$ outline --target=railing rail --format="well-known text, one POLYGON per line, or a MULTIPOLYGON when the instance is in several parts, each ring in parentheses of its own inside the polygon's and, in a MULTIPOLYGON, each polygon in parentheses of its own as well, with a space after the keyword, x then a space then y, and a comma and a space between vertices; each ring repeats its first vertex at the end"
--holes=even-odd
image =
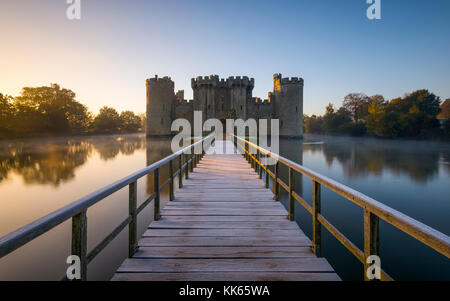
MULTIPOLYGON (((280 186, 289 193, 289 218, 293 221, 294 207, 294 198, 313 216, 312 250, 317 256, 321 257, 321 226, 323 226, 360 261, 364 264, 364 279, 368 280, 366 271, 371 263, 366 260, 371 255, 379 255, 379 222, 380 218, 443 255, 450 259, 450 237, 396 210, 373 199, 349 187, 276 154, 236 135, 231 136, 237 139, 237 145, 255 170, 262 169, 274 180, 273 188, 275 199, 279 200, 280 186), (342 196, 364 209, 364 252, 355 245, 327 220, 321 213, 321 189, 322 185, 342 196), (293 170, 312 179, 313 189, 312 207, 299 195, 293 191, 293 170), (289 184, 284 183, 280 178, 278 170, 280 162, 289 168, 289 184), (261 154, 272 158, 276 161, 273 174, 261 159, 261 154)), ((381 270, 381 280, 392 280, 385 272, 381 270)))
POLYGON ((87 266, 127 225, 129 229, 129 257, 133 256, 137 248, 137 216, 151 201, 155 201, 154 212, 155 220, 159 219, 159 211, 160 191, 170 184, 170 200, 173 200, 174 190, 173 180, 175 176, 179 174, 179 187, 182 187, 182 174, 185 170, 186 179, 205 152, 203 148, 204 143, 211 143, 215 136, 211 134, 197 142, 193 143, 181 150, 150 165, 128 176, 90 194, 39 219, 0 238, 0 259, 69 219, 72 219, 72 255, 79 256, 81 264, 81 280, 87 280, 87 266), (95 204, 126 186, 129 186, 129 216, 88 254, 87 249, 87 210, 95 204), (155 183, 155 192, 146 199, 141 205, 137 208, 137 180, 153 172, 154 173, 155 183), (159 175, 160 168, 169 163, 169 179, 161 185, 159 175), (179 168, 174 174, 172 162, 177 158, 179 163, 179 168), (200 154, 195 154, 193 150, 201 147, 200 154))

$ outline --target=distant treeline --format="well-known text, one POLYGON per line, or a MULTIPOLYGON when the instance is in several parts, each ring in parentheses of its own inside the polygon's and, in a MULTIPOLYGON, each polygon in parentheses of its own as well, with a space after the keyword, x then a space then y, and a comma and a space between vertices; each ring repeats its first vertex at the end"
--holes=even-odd
POLYGON ((419 90, 401 97, 386 101, 382 95, 368 96, 362 93, 354 93, 347 95, 344 99, 341 107, 337 109, 330 103, 326 108, 326 113, 322 116, 304 116, 304 129, 306 133, 333 134, 346 134, 355 136, 370 135, 391 138, 405 137, 416 138, 439 138, 450 139, 450 100, 446 100, 441 106, 440 98, 426 90, 419 90))
POLYGON ((0 138, 5 138, 60 135, 71 135, 97 133, 105 134, 110 133, 135 132, 144 131, 145 118, 145 114, 137 115, 131 111, 124 111, 119 114, 115 109, 107 106, 102 107, 97 115, 92 114, 86 106, 75 100, 75 93, 70 90, 62 88, 58 84, 53 84, 49 86, 37 87, 26 87, 22 89, 21 95, 16 97, 0 94, 0 138))

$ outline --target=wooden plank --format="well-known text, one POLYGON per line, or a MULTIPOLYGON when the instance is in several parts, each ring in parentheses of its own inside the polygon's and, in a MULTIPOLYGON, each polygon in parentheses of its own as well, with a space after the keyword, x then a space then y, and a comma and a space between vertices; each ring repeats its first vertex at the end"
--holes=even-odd
POLYGON ((281 229, 148 229, 143 235, 143 237, 155 236, 168 237, 176 236, 193 237, 235 237, 239 236, 246 237, 250 236, 259 237, 268 237, 272 236, 279 237, 286 236, 290 237, 295 235, 304 236, 304 233, 299 229, 279 230, 281 229))
POLYGON ((202 215, 217 216, 221 215, 221 216, 225 215, 252 216, 285 216, 286 212, 281 209, 276 210, 274 209, 269 210, 259 209, 223 209, 219 210, 209 209, 193 209, 189 210, 173 209, 174 210, 163 209, 161 211, 161 215, 166 216, 176 215, 189 216, 187 215, 193 216, 202 215))
POLYGON ((174 258, 168 259, 139 259, 133 258, 125 260, 121 267, 119 267, 118 272, 153 272, 157 273, 170 272, 262 272, 334 272, 333 269, 324 258, 318 258, 301 257, 297 258, 277 258, 277 260, 261 258, 245 258, 223 259, 204 259, 200 258, 194 259, 178 259, 174 258))
POLYGON ((218 207, 232 207, 236 208, 247 207, 254 207, 259 208, 263 207, 274 208, 283 208, 282 205, 272 199, 265 202, 256 202, 258 201, 250 202, 247 201, 243 202, 217 201, 216 202, 200 201, 183 201, 171 202, 167 204, 165 208, 176 207, 200 207, 205 206, 217 208, 218 207))
POLYGON ((257 229, 299 229, 296 223, 287 221, 288 220, 280 221, 266 221, 262 222, 258 221, 238 221, 234 222, 230 221, 223 222, 225 221, 182 221, 163 218, 158 221, 155 221, 150 224, 149 228, 167 228, 190 229, 257 229))
POLYGON ((212 272, 206 273, 180 273, 177 272, 173 273, 118 273, 113 276, 112 281, 339 281, 341 280, 336 273, 312 273, 290 272, 222 272, 216 273, 212 272))
POLYGON ((141 247, 137 253, 136 251, 134 258, 215 258, 262 258, 309 257, 314 258, 315 256, 309 247, 238 247, 225 247, 222 246, 218 247, 149 247, 141 247))
POLYGON ((274 216, 253 215, 255 216, 221 215, 217 216, 205 215, 187 216, 183 215, 167 215, 162 218, 178 221, 190 221, 194 222, 209 221, 227 222, 246 221, 256 221, 263 222, 268 221, 266 222, 275 221, 285 221, 287 220, 286 216, 282 216, 278 215, 274 216))
POLYGON ((189 237, 180 236, 176 237, 144 237, 139 242, 139 246, 217 246, 298 246, 302 247, 307 246, 311 246, 311 242, 308 238, 303 236, 285 237, 189 237))

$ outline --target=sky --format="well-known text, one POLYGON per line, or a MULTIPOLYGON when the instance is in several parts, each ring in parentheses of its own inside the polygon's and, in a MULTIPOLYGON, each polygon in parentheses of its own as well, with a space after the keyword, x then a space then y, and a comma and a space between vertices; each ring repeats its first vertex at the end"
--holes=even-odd
POLYGON ((67 0, 0 0, 0 93, 18 96, 23 87, 48 85, 54 82, 75 92, 79 101, 85 104, 95 113, 105 104, 120 110, 132 110, 138 113, 145 111, 145 79, 155 76, 170 76, 175 83, 175 90, 185 89, 186 99, 192 98, 190 78, 215 74, 225 78, 229 76, 247 76, 255 78, 254 96, 264 98, 273 87, 272 80, 273 73, 282 73, 284 77, 301 77, 305 80, 304 93, 304 114, 323 114, 328 103, 340 106, 345 95, 354 92, 362 92, 368 95, 381 94, 390 99, 418 89, 428 89, 443 99, 450 98, 450 0, 381 0, 381 20, 369 20, 365 14, 369 4, 364 0, 297 0, 293 1, 235 0, 220 1, 200 0, 81 0, 81 20, 69 20, 66 16, 67 0))

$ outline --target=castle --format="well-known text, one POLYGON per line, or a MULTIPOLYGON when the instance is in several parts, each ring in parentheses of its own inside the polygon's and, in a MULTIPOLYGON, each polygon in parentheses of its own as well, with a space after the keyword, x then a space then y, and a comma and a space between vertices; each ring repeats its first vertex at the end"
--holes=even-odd
POLYGON ((279 129, 280 137, 298 138, 303 136, 303 79, 295 77, 283 79, 281 74, 273 74, 273 91, 268 93, 268 99, 264 100, 252 96, 255 80, 246 76, 230 77, 226 79, 221 79, 216 75, 195 78, 191 80, 191 86, 193 90, 193 100, 184 100, 184 91, 180 90, 175 93, 174 84, 170 77, 159 78, 158 76, 146 80, 147 114, 147 136, 172 136, 171 127, 172 121, 179 118, 187 119, 192 125, 194 111, 202 111, 204 120, 212 118, 220 119, 224 124, 226 119, 267 119, 270 128, 270 119, 279 119, 279 129))

